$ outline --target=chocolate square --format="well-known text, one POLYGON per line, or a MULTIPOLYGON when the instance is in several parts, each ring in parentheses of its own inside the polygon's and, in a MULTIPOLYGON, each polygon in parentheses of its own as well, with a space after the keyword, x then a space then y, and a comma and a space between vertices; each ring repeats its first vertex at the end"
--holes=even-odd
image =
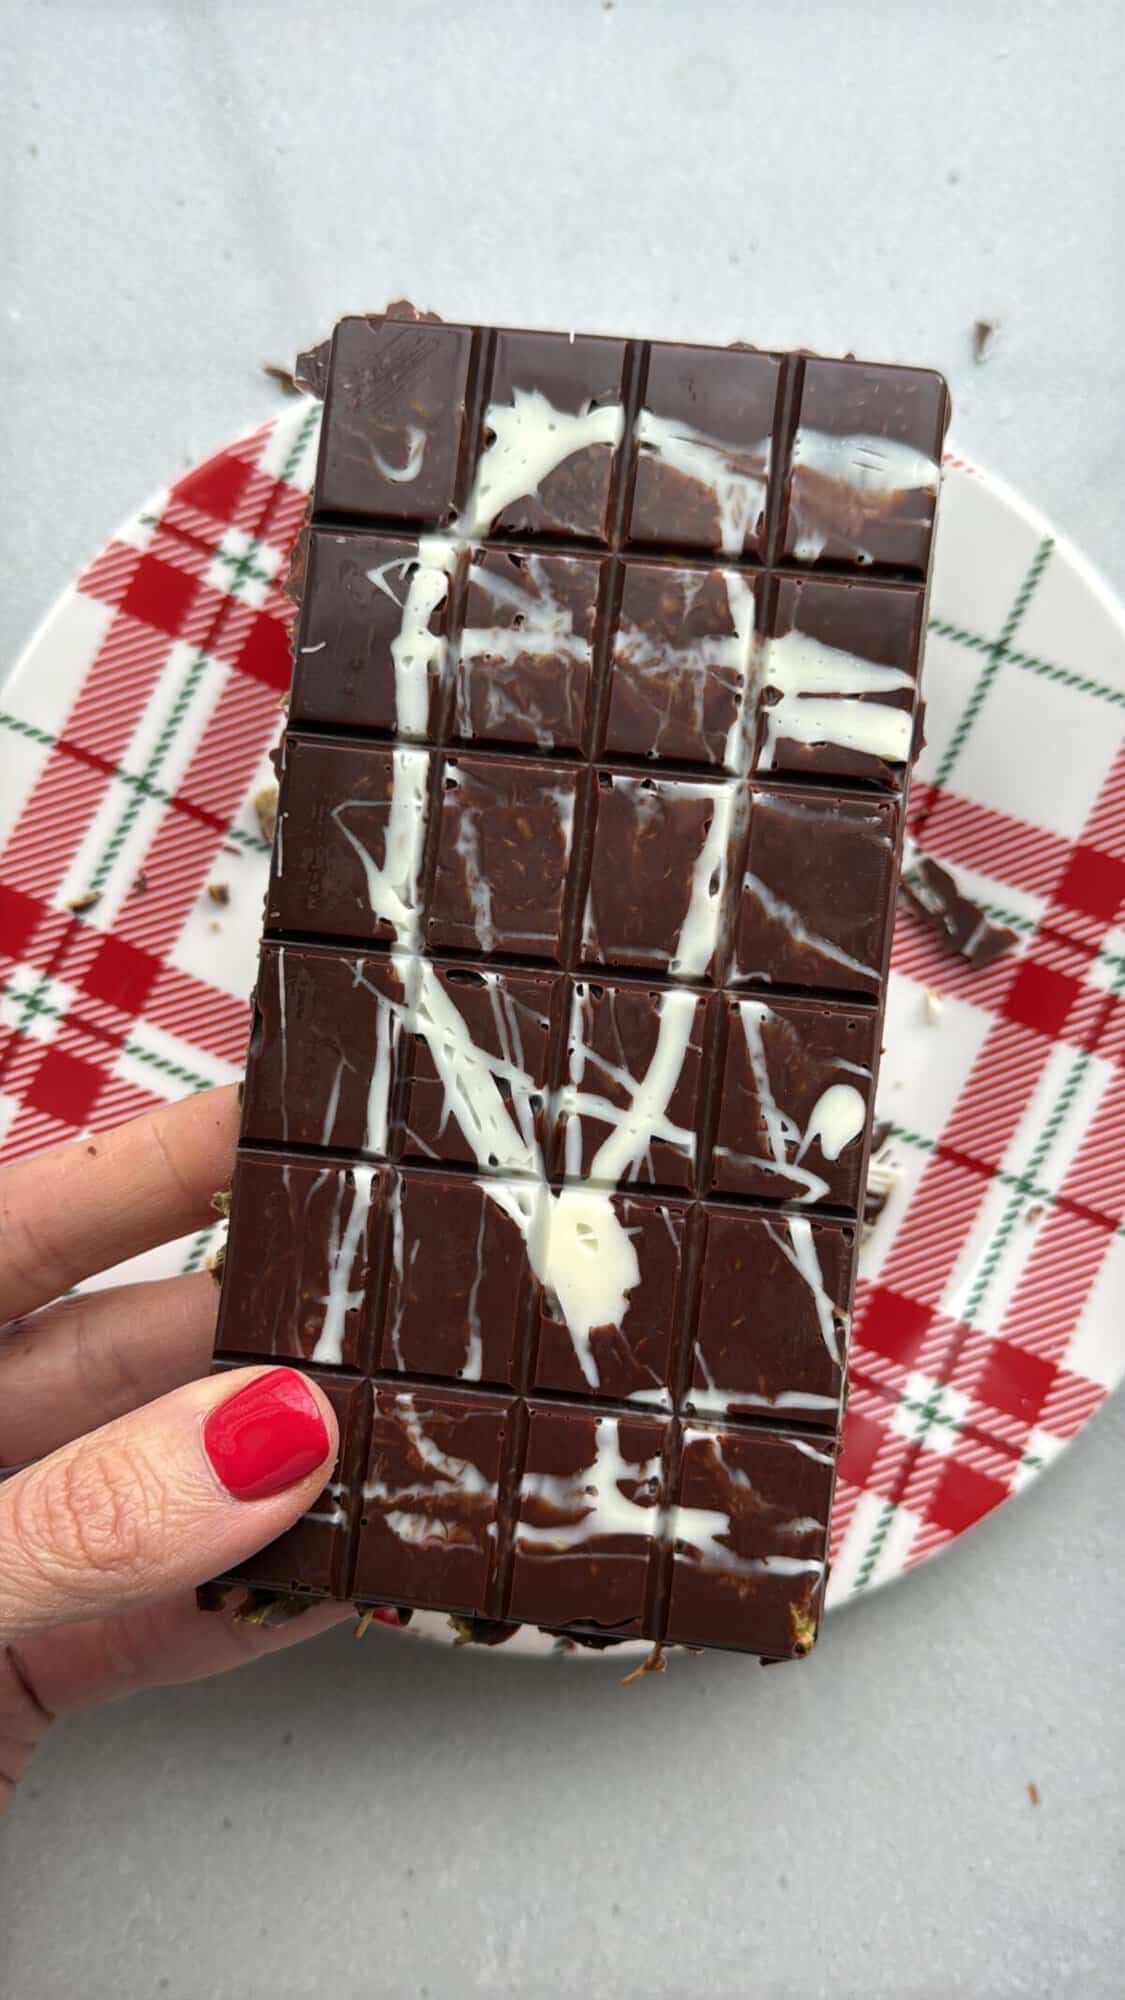
POLYGON ((426 322, 358 316, 342 320, 336 329, 326 390, 317 481, 318 510, 331 515, 414 523, 443 523, 453 512, 472 339, 470 329, 426 322))
POLYGON ((846 1353, 854 1226, 810 1218, 712 1209, 707 1214, 701 1281, 686 1408, 699 1414, 774 1418, 834 1428, 838 1420, 846 1353))
POLYGON ((756 1198, 807 1204, 826 1203, 856 1211, 862 1198, 861 1171, 870 1112, 878 1026, 875 1012, 815 1000, 747 999, 727 1001, 727 1045, 719 1101, 719 1118, 711 1165, 711 1187, 756 1198))
POLYGON ((518 551, 476 550, 471 561, 463 627, 457 646, 453 732, 459 740, 526 745, 541 751, 577 751, 583 745, 592 665, 595 616, 603 566, 599 561, 518 551))
POLYGON ((601 1415, 588 1409, 531 1405, 522 1477, 519 1482, 512 1576, 507 1615, 514 1619, 584 1626, 625 1634, 642 1630, 662 1487, 662 1458, 668 1427, 658 1420, 601 1415))
POLYGON ((484 443, 470 507, 470 532, 479 532, 478 518, 488 520, 491 534, 548 534, 608 542, 615 456, 624 436, 623 388, 626 345, 620 340, 505 329, 497 334, 489 396, 484 415, 484 443), (572 448, 555 467, 529 483, 514 467, 534 466, 536 457, 559 436, 560 430, 572 433, 572 448))
POLYGON ((854 563, 894 568, 924 577, 929 563, 944 434, 949 414, 948 390, 942 378, 931 371, 810 358, 805 361, 797 427, 791 451, 783 545, 784 555, 805 562, 854 563))
POLYGON ((740 754, 740 724, 750 667, 758 580, 733 571, 682 568, 663 564, 629 562, 624 565, 623 589, 614 640, 604 748, 608 754, 737 767, 740 754))
POLYGON ((825 1551, 835 1458, 830 1443, 745 1431, 688 1427, 684 1433, 678 1502, 670 1522, 675 1548, 666 1635, 669 1641, 747 1649, 778 1658, 807 1653, 816 1639, 826 1568, 825 1551))
POLYGON ((441 783, 439 846, 427 928, 429 945, 559 960, 566 880, 571 853, 578 774, 571 768, 515 759, 488 759, 461 754, 444 758, 441 783))
POLYGON ((240 1260, 223 1282, 217 1346, 229 1354, 261 1355, 362 1368, 367 1352, 368 1292, 383 1196, 383 1175, 377 1168, 298 1158, 280 1154, 242 1154, 233 1181, 231 1233, 257 1245, 254 1261, 240 1260))
POLYGON ((684 978, 705 978, 713 971, 734 795, 732 786, 652 776, 641 777, 598 771, 591 871, 582 927, 581 949, 585 963, 660 970, 684 978))
POLYGON ((416 539, 394 538, 378 534, 315 528, 310 531, 289 717, 295 725, 311 722, 434 740, 439 730, 446 673, 450 578, 440 566, 434 568, 434 587, 427 597, 425 620, 404 650, 401 635, 411 582, 426 559, 416 539), (413 667, 426 690, 420 720, 411 713, 400 717, 396 675, 413 667))
POLYGON ((740 897, 735 946, 735 977, 742 981, 789 984, 805 988, 876 995, 883 979, 893 916, 891 893, 895 868, 896 808, 890 802, 813 791, 751 789, 749 846, 740 897))
POLYGON ((356 1599, 404 1603, 437 1602, 451 1611, 477 1612, 489 1602, 496 1565, 498 1493, 514 1406, 506 1400, 474 1401, 429 1391, 377 1389, 352 1591, 356 1599))
POLYGON ((319 947, 265 943, 261 950, 243 1104, 243 1136, 250 1140, 325 1147, 386 1157, 395 1151, 395 1091, 403 1060, 405 995, 398 969, 387 956, 319 947))
MULTIPOLYGON (((636 1259, 636 1276, 626 1293, 619 1323, 592 1328, 586 1340, 573 1331, 557 1298, 541 1291, 534 1387, 574 1394, 595 1394, 618 1401, 637 1400, 672 1407, 673 1342, 680 1309, 679 1300, 688 1210, 680 1202, 606 1197, 636 1259)), ((587 1224, 596 1240, 599 1219, 593 1214, 587 1224)), ((600 1254, 595 1242, 590 1254, 600 1254)))
POLYGON ((426 752, 290 735, 283 748, 275 841, 266 908, 267 928, 389 940, 396 935, 395 918, 420 874, 426 818, 429 759, 426 752), (407 829, 408 839, 389 848, 387 839, 396 824, 407 829), (396 786, 399 810, 392 823, 396 786))
POLYGON ((702 1062, 710 1004, 704 996, 671 993, 639 985, 579 979, 572 985, 565 1078, 558 1093, 554 1169, 573 1181, 593 1178, 609 1185, 654 1184, 683 1190, 694 1187, 701 1113, 702 1062), (657 1086, 657 1101, 648 1109, 643 1094, 649 1082, 657 1086))
POLYGON ((387 1287, 379 1363, 385 1370, 505 1384, 514 1381, 528 1280, 524 1232, 514 1218, 519 1203, 533 1213, 538 1197, 534 1187, 432 1173, 408 1172, 395 1176, 388 1190, 387 1287))
POLYGON ((782 372, 777 356, 741 350, 654 344, 651 348, 642 404, 636 427, 638 454, 628 534, 633 543, 698 549, 734 557, 762 552, 775 414, 782 372))
POLYGON ((416 1029, 404 1062, 409 1078, 403 1116, 403 1150, 405 1158, 442 1160, 504 1172, 534 1172, 536 1150, 542 1143, 546 1118, 548 1041, 557 986, 548 975, 461 966, 431 965, 421 970, 415 1010, 416 1029))
POLYGON ((340 1598, 348 1596, 350 1530, 366 1450, 369 1391, 365 1382, 348 1380, 311 1369, 305 1371, 330 1401, 339 1425, 340 1448, 332 1476, 312 1507, 288 1532, 237 1566, 237 1580, 254 1587, 340 1598))
POLYGON ((917 666, 921 648, 924 593, 918 588, 814 577, 783 577, 778 584, 766 650, 754 769, 863 781, 898 790, 914 750, 917 666))

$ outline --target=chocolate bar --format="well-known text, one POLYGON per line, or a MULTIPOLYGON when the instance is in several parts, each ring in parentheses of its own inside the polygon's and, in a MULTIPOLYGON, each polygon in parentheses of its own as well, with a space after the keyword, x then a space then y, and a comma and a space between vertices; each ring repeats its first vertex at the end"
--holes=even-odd
POLYGON ((447 1612, 490 1637, 523 1621, 598 1642, 634 1637, 790 1657, 810 1649, 819 1615, 907 780, 918 732, 918 673, 948 393, 931 372, 776 354, 445 325, 396 310, 347 320, 299 372, 325 397, 318 477, 299 559, 301 605, 217 1339, 218 1364, 276 1356, 310 1371, 334 1400, 343 1439, 336 1475, 308 1518, 239 1573, 253 1585, 447 1612))

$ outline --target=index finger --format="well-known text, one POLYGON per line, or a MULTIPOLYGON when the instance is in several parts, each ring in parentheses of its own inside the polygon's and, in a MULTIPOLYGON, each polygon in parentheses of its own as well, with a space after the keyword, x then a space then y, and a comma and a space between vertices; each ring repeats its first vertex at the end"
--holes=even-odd
POLYGON ((53 1150, 0 1170, 0 1325, 36 1309, 78 1282, 120 1261, 213 1221, 212 1196, 230 1183, 238 1128, 238 1088, 230 1086, 196 1095, 109 1131, 53 1150))

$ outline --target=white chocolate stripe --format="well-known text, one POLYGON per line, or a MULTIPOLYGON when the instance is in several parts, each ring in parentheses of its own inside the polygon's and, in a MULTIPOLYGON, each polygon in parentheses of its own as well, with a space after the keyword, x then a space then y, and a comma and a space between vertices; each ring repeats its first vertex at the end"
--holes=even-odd
POLYGON ((771 449, 770 438, 762 439, 744 453, 736 452, 686 423, 665 419, 645 407, 639 414, 634 432, 641 447, 711 492, 716 502, 722 552, 741 556, 748 531, 756 524, 764 504, 771 449))
POLYGON ((640 1462, 625 1459, 621 1451, 618 1419, 598 1418, 595 1429, 595 1456, 593 1464, 569 1476, 524 1472, 520 1486, 520 1501, 538 1500, 561 1513, 579 1512, 579 1519, 541 1525, 519 1519, 516 1544, 560 1554, 576 1547, 582 1547, 594 1537, 635 1536, 648 1541, 661 1527, 662 1511, 652 1504, 645 1505, 621 1492, 621 1482, 642 1485, 659 1480, 661 1464, 659 1455, 640 1462))
POLYGON ((908 761, 914 725, 912 708, 891 707, 885 700, 871 699, 914 687, 911 676, 901 670, 880 665, 822 643, 794 630, 767 643, 765 650, 765 684, 781 698, 765 708, 766 734, 759 760, 760 769, 773 768, 779 739, 810 745, 828 743, 893 763, 908 761))
POLYGON ((792 468, 804 467, 830 480, 867 495, 887 496, 916 491, 937 495, 940 481, 940 465, 935 459, 898 440, 866 434, 838 435, 802 426, 796 431, 791 458, 792 468))
POLYGON ((516 500, 537 492, 544 479, 571 455, 596 445, 617 448, 624 429, 624 412, 620 403, 591 409, 577 415, 558 411, 540 391, 514 391, 511 405, 489 405, 484 425, 492 439, 481 456, 472 493, 466 508, 457 525, 457 532, 470 539, 487 533, 496 518, 516 500))
MULTIPOLYGON (((360 1241, 370 1211, 374 1170, 368 1167, 357 1166, 337 1174, 337 1190, 328 1247, 328 1291, 321 1301, 325 1309, 320 1332, 311 1357, 314 1362, 336 1364, 341 1363, 347 1313, 360 1307, 364 1298, 364 1288, 351 1288, 349 1284, 358 1257, 360 1241), (347 1222, 341 1231, 342 1209, 349 1174, 354 1184, 347 1222)), ((324 1176, 319 1176, 313 1190, 322 1184, 324 1176)))

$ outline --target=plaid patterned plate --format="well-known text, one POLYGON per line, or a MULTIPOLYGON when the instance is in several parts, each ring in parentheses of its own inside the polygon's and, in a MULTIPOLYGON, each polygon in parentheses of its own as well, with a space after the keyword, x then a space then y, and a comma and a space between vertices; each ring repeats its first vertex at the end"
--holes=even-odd
MULTIPOLYGON (((947 956, 905 915, 897 927, 880 1114, 893 1122, 897 1180, 866 1250, 852 1345, 852 1386, 834 1520, 833 1604, 872 1590, 940 1550, 1034 1478, 1080 1429, 1125 1371, 1125 613, 1080 557, 1000 483, 949 455, 926 666, 929 740, 913 795, 913 833, 1020 942, 1013 952, 980 971, 947 956)), ((252 801, 264 782, 288 678, 291 605, 278 589, 312 478, 319 408, 303 401, 175 482, 128 523, 56 604, 19 663, 0 708, 0 1160, 99 1128, 240 1073, 268 853, 252 801)), ((214 1244, 211 1231, 126 1266, 145 1278, 199 1268, 214 1244)))

